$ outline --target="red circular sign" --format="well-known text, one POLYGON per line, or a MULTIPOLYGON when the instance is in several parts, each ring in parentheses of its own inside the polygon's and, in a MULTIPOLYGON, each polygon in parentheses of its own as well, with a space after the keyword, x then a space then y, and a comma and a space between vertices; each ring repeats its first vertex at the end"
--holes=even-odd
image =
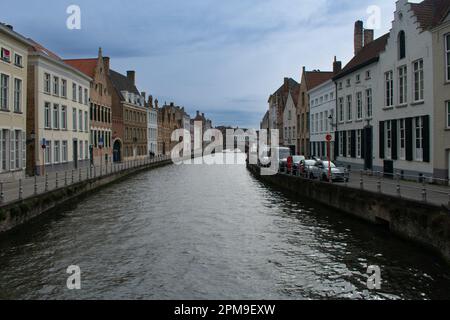
POLYGON ((326 137, 326 139, 328 142, 332 141, 332 136, 328 134, 326 137))

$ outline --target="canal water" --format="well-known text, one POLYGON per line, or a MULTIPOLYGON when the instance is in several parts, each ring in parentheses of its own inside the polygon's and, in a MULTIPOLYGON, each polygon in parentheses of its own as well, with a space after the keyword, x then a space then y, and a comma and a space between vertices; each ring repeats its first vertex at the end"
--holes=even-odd
POLYGON ((5 299, 278 299, 439 299, 450 299, 450 268, 434 256, 420 248, 392 236, 383 230, 316 205, 286 195, 259 182, 242 166, 202 166, 184 165, 166 167, 144 173, 101 190, 73 207, 35 221, 0 238, 0 298, 5 299), (66 288, 66 270, 72 264, 81 268, 81 290, 71 291, 66 288), (367 268, 370 264, 380 266, 382 281, 380 290, 367 290, 367 268))

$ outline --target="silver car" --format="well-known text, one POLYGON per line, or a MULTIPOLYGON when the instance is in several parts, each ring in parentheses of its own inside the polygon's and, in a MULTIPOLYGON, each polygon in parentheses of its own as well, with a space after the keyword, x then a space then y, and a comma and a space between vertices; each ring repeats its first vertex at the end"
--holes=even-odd
POLYGON ((319 179, 323 181, 328 181, 330 172, 331 170, 331 180, 334 182, 349 182, 349 175, 347 170, 343 168, 338 168, 333 162, 323 161, 318 161, 310 170, 310 178, 319 179))

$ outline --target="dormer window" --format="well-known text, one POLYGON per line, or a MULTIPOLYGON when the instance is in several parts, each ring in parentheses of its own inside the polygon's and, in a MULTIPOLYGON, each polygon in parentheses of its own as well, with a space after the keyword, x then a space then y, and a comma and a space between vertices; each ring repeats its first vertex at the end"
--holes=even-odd
POLYGON ((405 33, 403 30, 399 32, 398 37, 398 54, 399 60, 404 59, 406 56, 406 38, 405 33))

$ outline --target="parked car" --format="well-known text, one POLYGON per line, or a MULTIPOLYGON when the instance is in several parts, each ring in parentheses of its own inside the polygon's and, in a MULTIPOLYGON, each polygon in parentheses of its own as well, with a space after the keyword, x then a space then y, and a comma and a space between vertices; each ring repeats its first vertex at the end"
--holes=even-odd
MULTIPOLYGON (((295 175, 299 172, 302 161, 303 163, 306 159, 305 156, 295 155, 297 156, 292 156, 292 174, 295 175)), ((289 170, 289 173, 291 173, 291 170, 289 170)))
POLYGON ((312 178, 319 179, 323 181, 328 181, 329 171, 331 166, 331 178, 333 182, 349 182, 349 175, 346 169, 342 168, 338 168, 333 162, 323 161, 318 161, 312 169, 311 168, 312 178))
POLYGON ((286 172, 287 170, 287 161, 289 156, 290 158, 291 154, 291 149, 289 148, 282 147, 278 147, 271 150, 274 152, 278 151, 278 155, 279 162, 278 160, 279 166, 279 171, 282 172, 286 172))
POLYGON ((317 161, 312 159, 308 159, 310 160, 306 160, 302 163, 301 170, 301 174, 306 177, 312 179, 314 178, 313 168, 316 166, 317 161))

